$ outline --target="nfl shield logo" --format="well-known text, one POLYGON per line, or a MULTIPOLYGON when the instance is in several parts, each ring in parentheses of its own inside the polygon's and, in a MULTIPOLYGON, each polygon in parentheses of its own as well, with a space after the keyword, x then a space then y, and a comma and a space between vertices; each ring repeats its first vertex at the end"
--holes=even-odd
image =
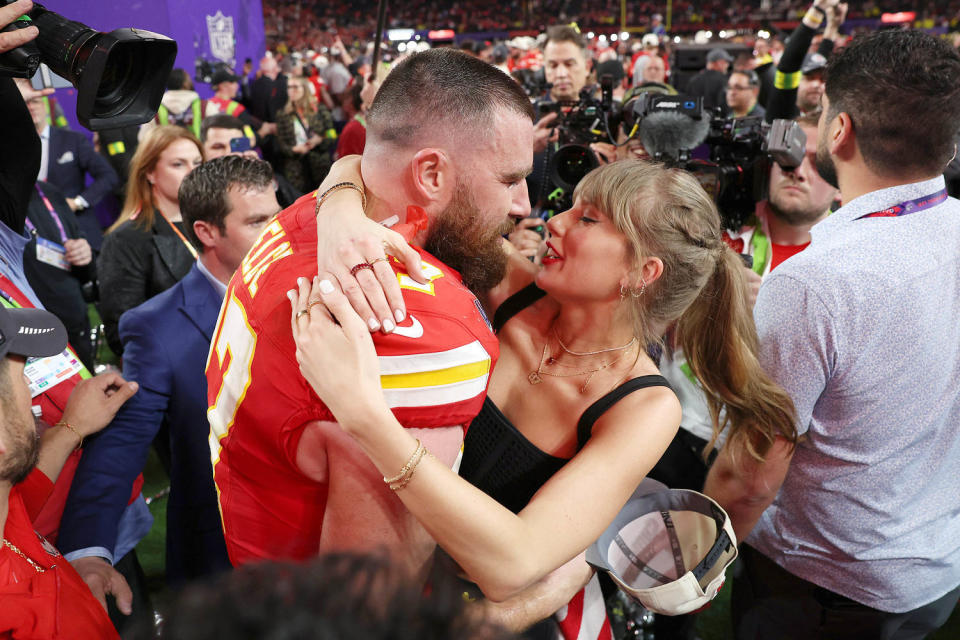
POLYGON ((231 65, 235 63, 235 39, 234 22, 232 16, 224 16, 220 10, 213 16, 206 16, 210 46, 212 56, 231 65))

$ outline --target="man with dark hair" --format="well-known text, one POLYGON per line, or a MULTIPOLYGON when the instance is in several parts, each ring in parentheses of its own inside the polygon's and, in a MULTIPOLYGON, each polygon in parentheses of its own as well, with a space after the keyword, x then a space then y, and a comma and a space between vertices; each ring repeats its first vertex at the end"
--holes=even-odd
POLYGON ((168 79, 167 88, 163 96, 157 112, 153 119, 141 125, 138 137, 141 142, 150 131, 158 126, 173 124, 181 126, 190 130, 199 138, 201 122, 204 116, 201 98, 195 90, 191 79, 185 70, 177 68, 172 70, 168 79))
MULTIPOLYGON (((531 170, 533 111, 528 98, 513 79, 474 57, 449 49, 433 49, 407 58, 385 78, 367 115, 367 141, 360 165, 366 195, 363 195, 367 217, 403 231, 430 252, 414 250, 399 241, 389 247, 398 260, 388 260, 379 241, 342 254, 352 268, 321 272, 323 278, 337 278, 356 300, 360 288, 399 279, 407 311, 375 304, 366 316, 384 365, 390 405, 438 459, 455 468, 464 428, 482 407, 489 370, 497 356, 496 340, 466 285, 483 289, 499 281, 505 269, 501 229, 510 217, 524 217, 529 209, 524 177, 531 170), (413 266, 421 263, 423 272, 415 280, 413 266)), ((386 546, 402 567, 419 576, 436 545, 382 479, 362 450, 341 429, 298 372, 287 292, 317 272, 317 205, 329 202, 331 208, 364 194, 364 188, 328 179, 318 193, 302 198, 264 231, 228 287, 207 366, 211 450, 228 551, 235 566, 263 559, 308 560, 323 550, 386 546)))
POLYGON ((244 123, 234 116, 223 113, 209 116, 204 119, 201 126, 201 134, 200 138, 204 151, 204 156, 207 161, 235 153, 232 149, 231 143, 236 139, 241 146, 248 146, 247 151, 238 153, 250 153, 252 158, 256 156, 256 152, 252 150, 252 140, 249 145, 244 140, 250 141, 244 130, 244 123))
POLYGON ((759 78, 755 72, 748 70, 736 70, 731 73, 727 80, 726 87, 726 101, 733 117, 739 118, 749 116, 764 118, 765 110, 758 102, 759 88, 759 78))
POLYGON ((547 82, 551 85, 550 96, 554 101, 579 101, 580 91, 585 85, 588 73, 586 44, 580 33, 569 25, 555 25, 547 29, 547 38, 544 44, 544 66, 547 82))
POLYGON ((793 396, 801 438, 794 450, 775 440, 763 464, 738 465, 721 454, 706 488, 730 514, 741 545, 745 574, 735 582, 733 609, 738 638, 921 638, 945 623, 960 596, 960 497, 956 485, 956 462, 960 457, 960 397, 955 383, 960 361, 960 202, 946 196, 942 171, 952 157, 960 120, 960 54, 946 42, 918 31, 883 31, 858 38, 828 62, 816 162, 819 175, 841 189, 845 205, 812 229, 812 244, 765 279, 755 309, 762 365, 793 396))
MULTIPOLYGON (((248 133, 241 120, 226 114, 217 114, 206 117, 201 126, 201 140, 204 150, 204 155, 207 161, 229 155, 238 155, 253 159, 258 159, 257 151, 249 147, 245 142, 249 140, 248 133), (234 150, 235 147, 245 148, 243 150, 234 150)), ((304 194, 298 190, 280 173, 274 172, 274 178, 276 198, 282 208, 290 205, 304 194)))
POLYGON ((140 393, 120 411, 108 431, 89 445, 81 462, 65 509, 60 544, 74 562, 82 562, 85 574, 95 574, 110 567, 120 518, 129 496, 131 484, 143 468, 150 444, 163 424, 169 425, 172 456, 171 490, 167 505, 166 578, 172 586, 229 569, 210 466, 207 440, 205 360, 226 285, 255 239, 279 210, 273 190, 273 171, 265 161, 230 155, 201 165, 184 179, 178 195, 187 231, 202 253, 193 268, 178 284, 121 316, 119 333, 124 344, 124 373, 140 383, 140 393))

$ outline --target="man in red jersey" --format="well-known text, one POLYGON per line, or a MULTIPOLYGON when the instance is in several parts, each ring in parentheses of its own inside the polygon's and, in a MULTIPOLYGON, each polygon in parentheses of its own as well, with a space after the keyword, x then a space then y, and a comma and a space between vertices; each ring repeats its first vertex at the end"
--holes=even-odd
MULTIPOLYGON (((368 218, 405 230, 420 250, 423 277, 415 281, 397 261, 386 260, 381 246, 367 246, 352 271, 359 280, 399 281, 407 313, 394 314, 383 305, 372 305, 368 323, 375 332, 384 388, 396 414, 436 457, 455 467, 466 426, 481 407, 498 345, 470 288, 488 289, 502 278, 505 265, 500 243, 505 221, 527 215, 529 207, 524 179, 532 164, 533 110, 518 85, 495 68, 457 51, 438 49, 416 54, 397 66, 385 80, 367 116, 368 138, 361 165, 368 218)), ((285 294, 297 286, 297 277, 316 274, 316 193, 300 199, 265 230, 231 281, 218 323, 207 367, 211 450, 228 551, 234 565, 262 559, 308 559, 322 550, 386 547, 413 572, 420 571, 436 545, 392 493, 369 460, 340 428, 300 375, 290 325, 290 303, 285 294)), ((361 197, 354 190, 339 183, 330 198, 361 197)), ((343 280, 345 288, 358 286, 353 277, 343 280)))

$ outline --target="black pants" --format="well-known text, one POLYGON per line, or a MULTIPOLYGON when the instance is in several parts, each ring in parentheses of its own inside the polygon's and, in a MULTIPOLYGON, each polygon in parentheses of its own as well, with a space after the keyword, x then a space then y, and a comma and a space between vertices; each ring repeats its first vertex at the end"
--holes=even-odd
POLYGON ((736 640, 777 638, 782 639, 823 640, 834 639, 855 640, 906 640, 921 639, 944 624, 950 616, 960 597, 960 586, 932 603, 904 613, 890 613, 876 610, 790 574, 764 555, 746 545, 740 545, 740 556, 744 569, 734 582, 731 611, 736 640))

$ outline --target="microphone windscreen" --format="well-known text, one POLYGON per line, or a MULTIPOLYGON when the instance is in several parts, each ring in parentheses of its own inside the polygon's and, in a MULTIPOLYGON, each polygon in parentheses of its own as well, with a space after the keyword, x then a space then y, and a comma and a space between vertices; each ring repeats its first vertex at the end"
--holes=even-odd
POLYGON ((647 153, 652 157, 658 154, 676 160, 680 150, 691 150, 704 142, 709 134, 710 122, 706 117, 696 120, 684 114, 675 112, 654 112, 643 118, 639 128, 639 136, 647 153))

